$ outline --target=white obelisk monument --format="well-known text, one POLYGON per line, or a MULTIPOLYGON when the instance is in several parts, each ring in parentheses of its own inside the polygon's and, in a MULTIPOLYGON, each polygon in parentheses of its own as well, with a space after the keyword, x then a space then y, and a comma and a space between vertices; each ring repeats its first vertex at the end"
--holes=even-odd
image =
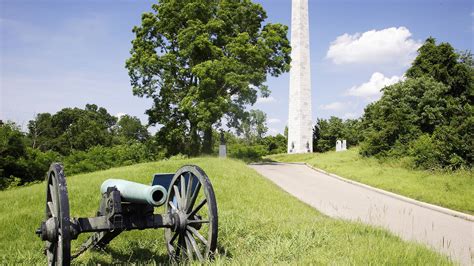
POLYGON ((308 0, 292 0, 291 40, 292 51, 291 52, 291 66, 290 75, 289 98, 288 135, 288 153, 303 153, 312 152, 312 116, 310 62, 309 39, 308 0))

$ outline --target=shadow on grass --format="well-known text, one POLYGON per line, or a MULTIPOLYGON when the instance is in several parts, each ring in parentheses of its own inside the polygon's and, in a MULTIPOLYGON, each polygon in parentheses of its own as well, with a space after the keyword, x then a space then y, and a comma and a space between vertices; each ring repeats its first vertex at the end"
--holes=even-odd
POLYGON ((160 265, 171 265, 172 263, 167 253, 154 253, 149 249, 145 248, 141 248, 137 246, 132 246, 134 247, 129 248, 127 253, 120 252, 108 247, 103 250, 96 250, 96 252, 102 252, 110 254, 113 259, 112 263, 106 259, 98 258, 94 259, 94 264, 101 265, 113 265, 125 263, 126 264, 130 263, 137 264, 149 264, 153 262, 160 265))
POLYGON ((219 256, 225 259, 229 259, 233 258, 233 255, 226 247, 220 246, 218 243, 217 248, 217 256, 219 256))
MULTIPOLYGON (((101 251, 96 249, 96 252, 104 252, 109 254, 113 257, 113 262, 108 261, 104 259, 99 258, 94 261, 95 264, 100 265, 114 265, 123 263, 144 264, 149 264, 152 262, 159 265, 176 265, 176 263, 171 260, 167 253, 163 253, 159 254, 152 252, 150 249, 142 248, 135 246, 131 247, 126 254, 117 251, 113 249, 108 247, 101 251)), ((218 245, 217 248, 217 256, 224 259, 229 259, 233 257, 232 253, 226 248, 222 246, 218 245)))

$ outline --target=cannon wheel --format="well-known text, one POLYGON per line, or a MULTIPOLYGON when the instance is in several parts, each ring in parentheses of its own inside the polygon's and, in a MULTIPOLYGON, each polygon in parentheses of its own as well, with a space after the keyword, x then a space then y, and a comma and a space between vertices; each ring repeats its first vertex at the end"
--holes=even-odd
POLYGON ((184 166, 175 173, 169 188, 166 207, 166 212, 173 217, 174 227, 165 229, 165 239, 167 248, 170 256, 173 260, 186 259, 191 260, 195 258, 202 262, 211 257, 215 252, 217 245, 218 223, 217 206, 213 188, 208 177, 202 169, 197 166, 184 166))
POLYGON ((48 259, 48 265, 69 265, 71 260, 70 249, 70 244, 71 240, 70 233, 70 223, 69 204, 66 180, 62 166, 58 163, 53 163, 50 167, 47 176, 46 219, 55 218, 57 219, 57 241, 46 241, 45 251, 48 259))

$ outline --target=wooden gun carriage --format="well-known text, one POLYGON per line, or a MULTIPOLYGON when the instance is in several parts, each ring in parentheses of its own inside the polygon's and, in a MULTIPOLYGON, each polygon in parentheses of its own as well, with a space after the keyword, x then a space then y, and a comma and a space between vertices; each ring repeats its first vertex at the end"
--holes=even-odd
POLYGON ((36 232, 45 243, 45 254, 50 265, 64 265, 70 264, 71 260, 90 248, 104 248, 108 243, 122 232, 136 229, 141 230, 151 228, 165 228, 165 243, 171 260, 196 259, 202 262, 211 257, 216 250, 218 229, 218 221, 216 200, 212 186, 208 177, 202 169, 197 166, 190 165, 181 167, 175 174, 155 174, 151 186, 118 179, 109 179, 104 182, 100 189, 102 196, 96 217, 82 218, 70 218, 68 191, 63 166, 58 163, 53 163, 47 173, 46 200, 45 218, 40 227, 36 232), (76 252, 71 255, 71 240, 77 239, 78 235, 87 232, 94 232, 76 252), (161 205, 165 205, 165 214, 154 214, 154 208, 161 205))

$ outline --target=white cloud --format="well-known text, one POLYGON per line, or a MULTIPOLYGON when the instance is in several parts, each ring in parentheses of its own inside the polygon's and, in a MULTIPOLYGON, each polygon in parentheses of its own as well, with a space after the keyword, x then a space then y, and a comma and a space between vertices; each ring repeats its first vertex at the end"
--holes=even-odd
POLYGON ((346 113, 342 115, 342 118, 345 119, 354 119, 360 117, 360 114, 355 113, 351 112, 347 113, 346 113))
POLYGON ((262 104, 276 102, 276 99, 274 97, 270 96, 268 97, 258 97, 257 101, 255 102, 258 104, 262 104))
POLYGON ((365 63, 382 63, 399 64, 406 66, 410 64, 416 55, 416 51, 423 44, 411 38, 411 32, 405 27, 393 27, 381 30, 372 30, 362 33, 356 33, 352 35, 346 33, 338 37, 331 44, 325 57, 331 60, 336 64, 365 63))
POLYGON ((338 102, 334 102, 329 104, 321 105, 320 104, 319 109, 324 110, 329 110, 338 111, 344 109, 347 105, 346 103, 338 102))
POLYGON ((276 118, 271 118, 266 121, 270 124, 280 123, 282 121, 280 119, 276 118))
POLYGON ((347 90, 346 94, 351 96, 362 97, 370 101, 376 100, 380 98, 381 94, 382 94, 380 90, 384 87, 394 84, 404 79, 404 77, 395 76, 389 77, 385 77, 383 73, 376 72, 372 74, 372 75, 369 81, 362 84, 358 86, 354 86, 348 90, 347 90))
POLYGON ((127 114, 123 112, 118 112, 120 113, 115 114, 115 117, 119 118, 117 119, 120 120, 124 115, 128 115, 127 114))
POLYGON ((273 128, 269 128, 266 135, 270 135, 274 136, 279 134, 280 133, 277 129, 273 128))

